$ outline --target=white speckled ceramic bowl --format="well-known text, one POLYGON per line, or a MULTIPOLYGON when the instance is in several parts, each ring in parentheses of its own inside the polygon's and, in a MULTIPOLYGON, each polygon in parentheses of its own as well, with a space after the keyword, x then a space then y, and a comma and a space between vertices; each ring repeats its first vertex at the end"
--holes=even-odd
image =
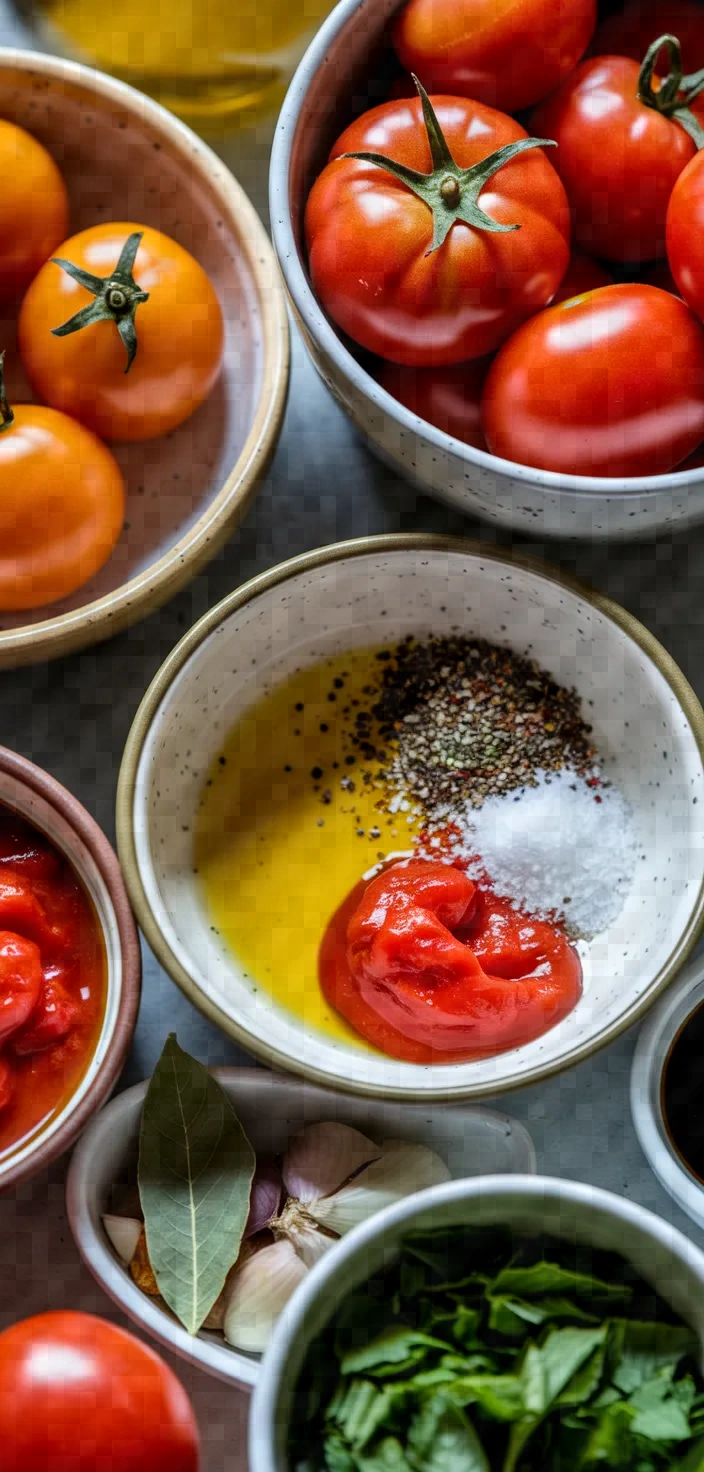
POLYGON ((670 1195, 700 1228, 704 1230, 704 1182, 696 1177, 677 1150, 666 1122, 663 1105, 663 1078, 668 1057, 680 1032, 691 1017, 704 1003, 704 961, 699 957, 689 966, 651 1014, 640 1033, 632 1067, 631 1080, 631 1110, 634 1124, 642 1149, 657 1178, 670 1195))
POLYGON ((250 1415, 249 1472, 294 1472, 286 1452, 294 1391, 309 1347, 326 1326, 349 1293, 394 1260, 404 1237, 411 1232, 464 1225, 507 1228, 519 1235, 540 1232, 621 1255, 697 1334, 704 1358, 704 1254, 680 1232, 634 1202, 589 1185, 544 1177, 490 1177, 473 1181, 457 1181, 434 1187, 385 1210, 350 1233, 335 1253, 323 1258, 293 1296, 277 1326, 262 1365, 250 1415))
MULTIPOLYGON (((49 149, 64 175, 70 198, 70 233, 113 219, 148 224, 173 237, 199 260, 214 284, 223 310, 225 337, 224 367, 206 403, 186 422, 163 438, 113 447, 127 486, 127 511, 122 535, 103 569, 70 597, 30 614, 0 614, 0 668, 44 660, 111 636, 168 600, 212 558, 240 521, 267 467, 281 428, 288 381, 288 328, 284 296, 270 243, 256 212, 230 171, 202 141, 156 102, 98 71, 38 53, 0 49, 0 116, 29 130, 49 149)), ((16 351, 15 310, 0 322, 10 397, 16 402, 29 396, 16 351)))
MULTIPOLYGON (((429 1113, 422 1105, 390 1104, 344 1098, 309 1084, 271 1074, 265 1070, 224 1068, 213 1071, 225 1088, 256 1151, 268 1155, 283 1153, 290 1139, 308 1123, 336 1120, 358 1129, 373 1139, 395 1138, 425 1145, 439 1153, 455 1178, 480 1175, 487 1172, 528 1173, 535 1171, 535 1156, 531 1138, 521 1124, 505 1115, 484 1109, 455 1107, 429 1113)), ((102 1215, 112 1207, 115 1186, 134 1179, 141 1112, 147 1086, 145 1082, 117 1096, 92 1123, 74 1153, 67 1180, 67 1208, 72 1231, 82 1257, 104 1290, 137 1324, 166 1347, 220 1379, 251 1388, 259 1375, 260 1356, 234 1350, 217 1334, 203 1330, 195 1337, 137 1288, 126 1268, 118 1261, 102 1226, 102 1215)))
POLYGON ((411 1099, 477 1097, 538 1079, 589 1055, 640 1016, 674 976, 700 932, 704 910, 704 834, 702 830, 704 713, 691 689, 659 643, 623 609, 542 564, 453 540, 397 535, 332 546, 284 564, 239 589, 202 619, 172 652, 144 698, 126 746, 118 793, 118 843, 128 885, 143 930, 162 963, 195 1003, 243 1045, 275 1065, 354 1092, 411 1099), (197 807, 209 765, 241 712, 294 668, 336 652, 418 635, 459 630, 530 653, 562 683, 577 688, 587 708, 603 763, 633 808, 639 852, 632 889, 616 922, 589 944, 581 943, 584 994, 571 1015, 536 1041, 496 1057, 459 1064, 423 1067, 397 1061, 308 1029, 250 978, 211 926, 193 870, 193 833, 197 807))
POLYGON ((314 364, 333 395, 378 456, 426 492, 460 510, 533 536, 625 537, 655 533, 669 525, 683 526, 704 519, 704 468, 672 472, 666 475, 624 479, 560 474, 519 465, 466 445, 404 407, 375 380, 369 361, 330 320, 316 298, 309 278, 303 232, 304 209, 310 188, 327 161, 331 147, 351 120, 388 95, 377 79, 389 60, 388 25, 401 0, 340 0, 311 43, 293 79, 279 117, 271 158, 270 203, 273 239, 293 311, 314 364))

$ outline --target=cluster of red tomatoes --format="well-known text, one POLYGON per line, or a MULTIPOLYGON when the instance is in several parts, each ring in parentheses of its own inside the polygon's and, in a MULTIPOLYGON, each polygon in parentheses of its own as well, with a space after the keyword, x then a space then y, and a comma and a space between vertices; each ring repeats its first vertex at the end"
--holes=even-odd
POLYGON ((458 438, 510 461, 564 474, 628 477, 659 474, 694 463, 704 433, 704 107, 704 10, 695 0, 629 0, 625 10, 596 28, 596 0, 409 0, 394 21, 390 39, 406 73, 393 87, 389 100, 361 115, 338 139, 306 202, 306 232, 311 278, 322 305, 347 336, 380 359, 377 372, 382 385, 415 413, 458 438))
POLYGON ((198 262, 176 242, 154 228, 127 223, 99 223, 69 238, 69 200, 62 175, 46 149, 24 130, 5 120, 0 125, 3 184, 0 193, 0 305, 19 305, 18 340, 21 359, 37 403, 9 407, 0 368, 0 612, 41 607, 73 593, 101 568, 113 550, 124 522, 125 488, 118 462, 103 441, 135 441, 167 433, 186 420, 208 395, 220 369, 223 347, 222 313, 214 288, 198 262))

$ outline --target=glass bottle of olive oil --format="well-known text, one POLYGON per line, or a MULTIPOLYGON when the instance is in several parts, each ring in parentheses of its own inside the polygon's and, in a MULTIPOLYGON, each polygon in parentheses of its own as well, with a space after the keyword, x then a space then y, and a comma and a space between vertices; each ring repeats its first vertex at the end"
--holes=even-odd
POLYGON ((228 116, 266 111, 278 104, 298 61, 318 25, 334 4, 334 0, 122 0, 114 7, 101 0, 15 0, 25 20, 29 17, 40 45, 109 72, 153 96, 196 127, 220 126, 228 116))

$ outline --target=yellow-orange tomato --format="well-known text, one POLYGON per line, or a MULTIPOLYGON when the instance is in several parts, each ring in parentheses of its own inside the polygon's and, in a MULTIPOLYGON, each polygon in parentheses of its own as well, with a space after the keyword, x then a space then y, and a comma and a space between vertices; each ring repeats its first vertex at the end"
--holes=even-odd
POLYGON ((0 120, 0 160, 2 183, 0 190, 0 300, 7 302, 20 294, 67 234, 69 216, 69 203, 66 188, 58 167, 46 149, 25 130, 6 120, 0 120))
POLYGON ((125 495, 122 474, 112 454, 93 434, 67 416, 51 408, 27 404, 15 406, 13 422, 0 431, 0 611, 35 609, 64 597, 77 589, 98 571, 113 550, 124 521, 125 495))
POLYGON ((47 262, 34 279, 23 301, 19 321, 19 349, 36 396, 64 411, 106 439, 120 441, 148 439, 166 433, 187 419, 211 392, 221 366, 224 336, 222 315, 217 295, 204 270, 185 249, 158 230, 126 222, 93 226, 66 241, 55 254, 96 278, 110 279, 130 235, 142 234, 133 267, 134 283, 149 298, 138 303, 134 317, 138 349, 128 372, 125 346, 114 320, 96 321, 67 336, 53 336, 53 331, 97 299, 58 264, 47 262))

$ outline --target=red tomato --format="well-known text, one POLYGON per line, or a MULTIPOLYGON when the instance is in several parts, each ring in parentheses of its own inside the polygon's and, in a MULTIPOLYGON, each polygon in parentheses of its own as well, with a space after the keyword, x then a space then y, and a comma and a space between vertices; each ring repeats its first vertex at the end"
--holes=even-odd
POLYGON ((676 472, 687 471, 704 467, 704 445, 700 445, 694 452, 683 461, 675 467, 676 472))
POLYGON ((523 326, 498 354, 488 375, 482 405, 483 426, 491 451, 508 460, 556 472, 603 476, 637 476, 664 473, 679 463, 704 438, 704 329, 681 300, 654 287, 634 283, 609 286, 545 310, 523 326))
POLYGON ((159 1356, 128 1333, 99 1318, 76 1312, 51 1312, 25 1320, 0 1333, 0 1438, 3 1472, 197 1472, 199 1461, 197 1428, 190 1402, 179 1380, 159 1356))
POLYGON ((577 252, 572 252, 567 270, 559 288, 551 300, 551 306, 587 292, 613 283, 613 278, 601 264, 587 255, 577 252))
POLYGON ((617 55, 641 61, 651 43, 660 35, 667 32, 678 38, 687 59, 687 69, 692 71, 704 65, 704 7, 696 0, 668 0, 666 5, 660 0, 630 0, 621 13, 608 16, 598 25, 589 52, 596 56, 617 55))
POLYGON ((555 95, 536 111, 530 123, 540 136, 557 140, 555 165, 564 184, 572 211, 575 241, 589 251, 610 260, 628 262, 647 260, 665 254, 665 220, 669 199, 678 176, 695 153, 695 144, 680 124, 641 102, 638 97, 639 65, 628 58, 602 57, 583 62, 555 95))
POLYGON ((581 993, 581 966, 575 951, 555 927, 522 914, 508 901, 501 901, 489 891, 479 892, 473 882, 451 865, 423 859, 393 865, 366 884, 358 885, 332 919, 320 948, 320 979, 325 996, 359 1033, 388 1055, 417 1063, 447 1062, 495 1054, 540 1036, 570 1011, 581 993))
POLYGON ((506 111, 516 112, 539 101, 555 89, 583 55, 595 28, 596 0, 409 0, 396 20, 392 34, 396 50, 406 70, 419 75, 424 84, 433 91, 469 96, 506 111))
POLYGON ((704 318, 704 242, 702 235, 704 222, 704 153, 700 152, 695 156, 679 178, 672 194, 667 214, 667 248, 669 264, 677 287, 684 299, 700 318, 704 318))
MULTIPOLYGON (((340 157, 347 152, 372 151, 427 175, 431 168, 431 157, 420 98, 382 104, 360 117, 339 138, 308 199, 305 222, 312 282, 322 303, 335 322, 357 342, 383 358, 413 366, 438 366, 483 356, 495 349, 520 323, 550 300, 564 275, 568 259, 569 215, 564 189, 542 150, 533 149, 503 165, 478 195, 479 206, 492 220, 522 228, 501 234, 454 219, 443 244, 433 250, 433 217, 429 205, 379 165, 340 157)), ((462 169, 478 163, 500 148, 528 137, 514 120, 479 103, 459 98, 437 97, 431 100, 454 161, 462 169)))
POLYGON ((440 368, 418 369, 387 363, 383 364, 379 377, 382 387, 414 414, 448 434, 481 450, 487 449, 481 423, 480 407, 483 388, 490 360, 476 359, 469 362, 440 368))
POLYGON ((27 1022, 39 998, 43 979, 39 947, 32 941, 10 931, 2 930, 0 934, 0 1044, 27 1022))

